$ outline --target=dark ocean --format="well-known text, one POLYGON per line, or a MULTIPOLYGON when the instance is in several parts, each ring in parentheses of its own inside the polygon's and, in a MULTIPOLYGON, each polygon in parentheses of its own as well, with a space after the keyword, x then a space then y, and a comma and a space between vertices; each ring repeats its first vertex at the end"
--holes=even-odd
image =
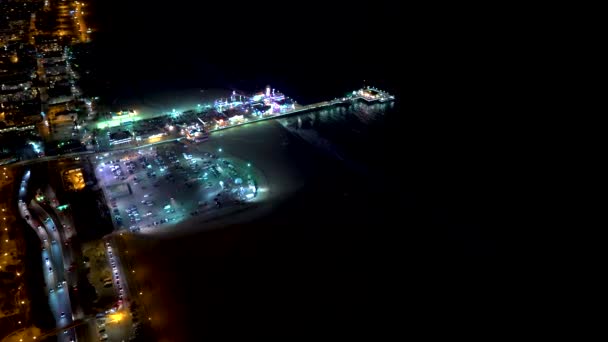
MULTIPOLYGON (((374 85, 398 96, 393 104, 372 106, 360 105, 328 112, 315 112, 265 124, 255 129, 257 137, 282 136, 257 143, 252 133, 243 131, 216 138, 214 143, 238 145, 237 141, 253 141, 234 154, 255 159, 255 145, 267 153, 260 164, 287 163, 298 172, 282 175, 302 185, 265 217, 197 235, 159 241, 138 238, 131 241, 149 270, 159 300, 155 310, 165 322, 156 326, 160 338, 167 341, 275 337, 378 337, 401 323, 393 310, 416 315, 415 322, 425 322, 424 315, 433 315, 431 308, 447 299, 462 305, 457 286, 469 273, 453 270, 467 268, 471 259, 485 264, 496 252, 496 233, 487 194, 493 192, 488 174, 491 165, 481 162, 489 151, 484 145, 486 134, 472 127, 482 115, 480 108, 468 106, 462 88, 467 87, 466 74, 454 60, 443 61, 442 53, 462 53, 462 44, 441 51, 427 50, 450 39, 420 43, 421 26, 403 25, 403 19, 411 17, 394 4, 379 2, 362 7, 348 1, 340 4, 271 2, 207 4, 174 1, 158 6, 151 2, 110 0, 92 4, 94 34, 91 49, 92 83, 104 101, 141 97, 145 94, 196 88, 222 88, 255 92, 269 84, 304 104, 334 98, 365 85, 374 85)), ((466 289, 475 292, 481 282, 466 289)))
POLYGON ((142 1, 122 2, 111 0, 94 2, 92 9, 94 15, 91 26, 99 31, 94 37, 99 71, 114 95, 127 95, 160 90, 202 87, 238 89, 250 91, 262 88, 270 84, 304 103, 338 96, 351 89, 360 87, 364 82, 382 88, 397 88, 387 76, 396 70, 390 70, 399 57, 392 52, 397 49, 394 39, 396 33, 394 25, 384 20, 391 12, 390 7, 365 9, 365 17, 371 27, 355 24, 363 12, 344 10, 330 6, 319 7, 312 2, 291 8, 282 3, 254 3, 234 5, 209 3, 197 5, 187 1, 179 0, 168 5, 158 6, 142 1))

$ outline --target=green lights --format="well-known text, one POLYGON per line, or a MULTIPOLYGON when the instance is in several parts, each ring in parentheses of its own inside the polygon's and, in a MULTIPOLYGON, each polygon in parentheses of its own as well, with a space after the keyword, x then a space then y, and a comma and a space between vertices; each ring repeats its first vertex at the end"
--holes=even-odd
POLYGON ((97 129, 101 129, 120 126, 121 124, 131 122, 138 121, 142 119, 140 116, 129 115, 129 116, 124 117, 117 116, 112 118, 112 119, 99 122, 96 125, 97 129))

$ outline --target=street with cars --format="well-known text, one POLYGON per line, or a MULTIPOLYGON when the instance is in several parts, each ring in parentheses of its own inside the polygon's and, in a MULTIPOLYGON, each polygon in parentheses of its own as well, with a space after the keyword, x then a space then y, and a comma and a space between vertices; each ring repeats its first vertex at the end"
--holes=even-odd
MULTIPOLYGON (((26 220, 28 224, 37 234, 41 242, 41 254, 45 284, 48 292, 49 305, 58 329, 70 325, 74 319, 68 286, 76 285, 67 283, 62 239, 59 234, 58 229, 63 229, 63 227, 57 227, 52 218, 32 199, 28 205, 25 201, 25 191, 20 191, 19 208, 22 217, 26 220)), ((64 330, 62 333, 57 335, 59 341, 66 342, 76 341, 76 333, 74 328, 64 330)), ((21 185, 22 189, 26 189, 29 181, 30 172, 27 171, 22 181, 21 185)))

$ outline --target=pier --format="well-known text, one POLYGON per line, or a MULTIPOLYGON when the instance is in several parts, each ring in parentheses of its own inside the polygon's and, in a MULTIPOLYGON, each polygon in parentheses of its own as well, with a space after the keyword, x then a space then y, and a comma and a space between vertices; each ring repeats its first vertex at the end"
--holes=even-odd
MULTIPOLYGON (((241 122, 236 122, 220 126, 216 125, 204 128, 208 135, 217 132, 263 121, 278 119, 307 112, 314 110, 327 109, 335 106, 348 105, 360 101, 371 104, 376 103, 383 103, 395 100, 394 96, 384 91, 371 87, 366 87, 361 89, 354 91, 343 97, 327 101, 323 101, 302 106, 294 104, 292 109, 285 109, 278 113, 265 113, 256 117, 243 118, 241 122)), ((166 132, 163 134, 157 134, 143 140, 138 141, 134 138, 127 143, 120 145, 110 145, 104 148, 89 149, 85 151, 71 152, 67 151, 59 154, 18 161, 19 160, 5 160, 4 164, 23 165, 27 165, 41 162, 73 157, 76 158, 80 156, 109 152, 115 152, 155 145, 188 138, 184 134, 181 135, 171 128, 172 132, 166 132)), ((163 114, 163 116, 171 116, 176 114, 172 112, 163 114)), ((192 121, 202 121, 198 116, 192 121)), ((128 124, 121 122, 118 127, 128 124)), ((190 110, 183 113, 190 112, 194 112, 194 110, 190 110)), ((159 126, 158 130, 165 130, 159 126)), ((100 138, 104 136, 104 134, 100 134, 100 138)), ((110 128, 107 125, 105 129, 110 128)))
POLYGON ((380 103, 392 101, 396 98, 393 95, 373 87, 366 87, 353 92, 347 96, 340 98, 336 98, 329 101, 324 101, 303 106, 299 106, 291 110, 288 110, 282 113, 265 116, 259 119, 247 120, 241 123, 229 125, 228 126, 211 129, 208 131, 211 133, 245 125, 262 121, 277 119, 289 116, 296 114, 300 114, 312 110, 317 110, 339 105, 349 104, 358 101, 363 101, 370 104, 380 102, 380 103))

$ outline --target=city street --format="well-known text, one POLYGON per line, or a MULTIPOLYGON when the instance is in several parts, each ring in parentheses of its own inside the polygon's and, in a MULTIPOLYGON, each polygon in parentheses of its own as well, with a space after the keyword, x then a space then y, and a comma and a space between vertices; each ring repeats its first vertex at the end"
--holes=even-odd
MULTIPOLYGON (((76 252, 72 243, 75 233, 74 225, 71 216, 66 214, 66 212, 57 209, 59 202, 56 197, 55 193, 51 187, 47 186, 44 193, 46 200, 39 205, 48 213, 52 213, 53 217, 57 219, 59 228, 57 231, 59 233, 59 237, 63 244, 64 263, 67 270, 64 274, 71 293, 78 285, 78 277, 76 265, 76 252)), ((72 306, 74 319, 79 319, 83 317, 83 312, 81 306, 77 303, 72 306)))
POLYGON ((65 280, 65 268, 63 250, 61 246, 61 240, 55 224, 48 214, 42 209, 36 201, 32 199, 29 206, 30 212, 42 222, 42 225, 45 229, 47 234, 50 238, 51 261, 54 267, 54 270, 57 276, 58 282, 65 280))
MULTIPOLYGON (((36 233, 40 239, 42 247, 41 255, 45 282, 48 292, 50 308, 58 328, 66 326, 73 322, 72 311, 68 288, 68 284, 65 280, 65 264, 63 259, 62 242, 54 222, 44 210, 32 199, 29 208, 24 202, 30 175, 30 171, 26 171, 21 184, 19 203, 20 212, 22 216, 36 233)), ((76 337, 75 329, 69 329, 58 335, 58 340, 64 342, 75 341, 76 337)))

